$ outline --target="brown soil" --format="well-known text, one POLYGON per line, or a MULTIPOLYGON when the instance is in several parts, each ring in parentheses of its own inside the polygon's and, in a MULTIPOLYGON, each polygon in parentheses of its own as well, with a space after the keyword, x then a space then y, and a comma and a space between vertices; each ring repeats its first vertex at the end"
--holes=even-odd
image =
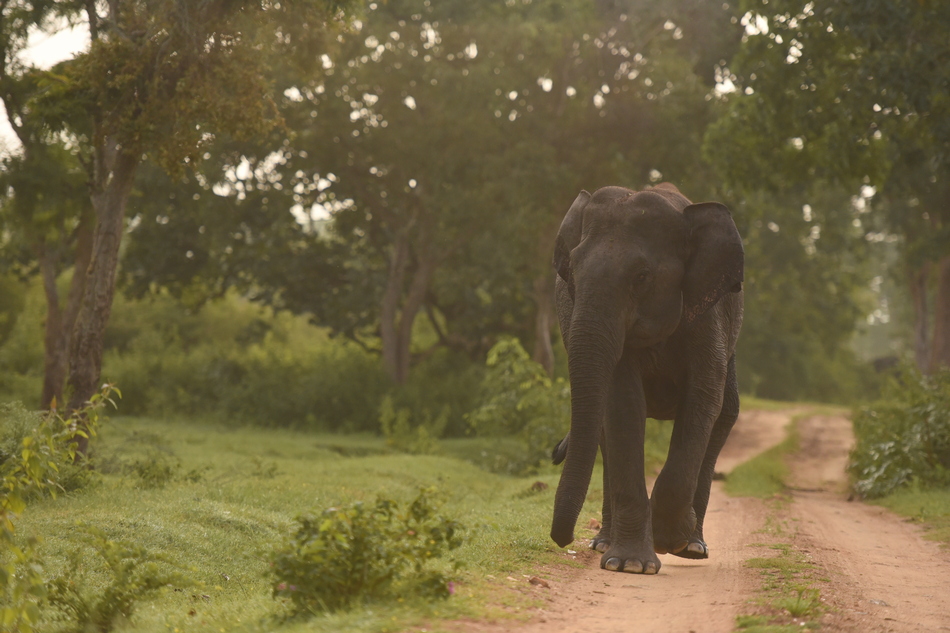
POLYGON ((826 616, 825 631, 898 632, 950 631, 950 556, 935 543, 922 538, 920 529, 883 508, 848 501, 844 471, 853 441, 850 422, 841 416, 816 415, 800 420, 799 427, 802 443, 799 458, 794 462, 791 481, 793 502, 787 512, 796 524, 800 544, 827 573, 830 582, 820 590, 834 610, 826 616))
MULTIPOLYGON (((841 415, 813 415, 800 420, 801 452, 792 460, 791 503, 778 505, 751 498, 726 497, 719 482, 714 482, 705 530, 711 558, 695 562, 671 556, 661 556, 662 568, 657 576, 628 575, 599 569, 600 555, 590 551, 586 542, 576 541, 571 547, 586 568, 545 570, 550 587, 535 586, 532 591, 543 592, 546 606, 528 623, 460 623, 452 629, 469 632, 568 633, 577 632, 724 633, 736 630, 736 616, 763 611, 761 571, 745 567, 745 560, 765 554, 760 546, 768 517, 786 527, 780 537, 816 564, 815 583, 829 608, 821 618, 821 631, 876 632, 950 631, 950 556, 935 543, 922 539, 920 529, 883 509, 847 500, 845 468, 852 438, 850 422, 841 415)), ((799 409, 743 412, 720 458, 716 469, 726 473, 740 463, 780 442, 793 415, 803 412, 799 409)))

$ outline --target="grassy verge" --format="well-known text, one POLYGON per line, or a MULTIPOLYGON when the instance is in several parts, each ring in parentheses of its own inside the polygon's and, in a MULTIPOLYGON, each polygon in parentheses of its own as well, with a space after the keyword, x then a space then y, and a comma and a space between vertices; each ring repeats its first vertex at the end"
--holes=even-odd
POLYGON ((926 538, 940 542, 946 548, 950 548, 950 489, 916 490, 911 488, 894 493, 883 498, 868 502, 888 508, 924 526, 926 538))
POLYGON ((787 428, 786 438, 779 444, 734 468, 725 479, 724 486, 728 495, 741 497, 771 498, 784 492, 789 471, 784 458, 798 449, 799 439, 794 419, 787 428))
POLYGON ((810 410, 793 418, 787 428, 786 438, 778 445, 741 464, 729 473, 724 483, 726 492, 732 496, 757 498, 767 500, 769 510, 766 525, 761 532, 765 541, 750 545, 764 555, 748 559, 745 563, 747 567, 759 570, 762 580, 760 592, 756 599, 754 612, 738 616, 736 626, 742 633, 779 633, 818 628, 817 618, 824 610, 820 590, 816 585, 820 571, 808 559, 807 555, 789 542, 790 530, 787 521, 780 518, 789 498, 786 494, 789 470, 785 460, 799 448, 799 439, 796 422, 799 417, 816 413, 810 410))
MULTIPOLYGON (((206 424, 119 418, 108 422, 96 447, 103 480, 89 491, 31 504, 20 521, 23 536, 40 535, 51 577, 67 565, 68 553, 76 549, 76 522, 93 524, 112 539, 126 540, 167 556, 199 584, 198 590, 168 591, 143 605, 123 631, 386 631, 439 630, 439 622, 448 619, 498 619, 527 617, 543 602, 545 589, 528 584, 526 575, 542 575, 554 566, 575 564, 547 536, 558 472, 554 467, 528 479, 494 475, 451 455, 470 455, 484 449, 476 440, 446 442, 439 456, 395 454, 377 437, 319 435, 252 428, 232 429, 206 424), (422 486, 436 486, 445 502, 442 512, 466 526, 464 546, 452 553, 462 568, 452 572, 452 560, 439 563, 455 580, 455 594, 448 599, 431 602, 407 598, 403 603, 367 604, 347 612, 316 616, 306 621, 283 618, 287 611, 271 597, 270 552, 290 532, 297 514, 361 500, 373 503, 378 495, 409 501, 422 486)), ((598 515, 602 493, 597 472, 579 526, 598 515)), ((57 630, 57 623, 47 623, 49 630, 57 630)), ((579 529, 578 537, 593 535, 579 529)))

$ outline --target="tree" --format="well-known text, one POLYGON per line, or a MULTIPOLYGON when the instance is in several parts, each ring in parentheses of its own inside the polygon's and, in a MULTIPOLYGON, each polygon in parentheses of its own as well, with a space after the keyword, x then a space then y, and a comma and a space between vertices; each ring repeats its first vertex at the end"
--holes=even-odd
POLYGON ((279 123, 270 93, 269 65, 298 52, 310 55, 324 44, 325 28, 339 8, 339 3, 310 0, 277 2, 167 1, 114 0, 105 5, 93 2, 75 3, 85 10, 91 37, 90 50, 66 62, 45 78, 43 91, 32 103, 52 131, 68 130, 79 139, 95 221, 92 253, 70 352, 69 383, 72 390, 68 408, 78 410, 98 389, 104 331, 110 313, 127 202, 139 167, 147 155, 168 171, 179 172, 186 163, 197 164, 215 133, 226 131, 243 137, 261 133, 279 123))
POLYGON ((771 2, 748 1, 742 4, 747 33, 742 49, 731 66, 739 92, 729 98, 729 110, 707 137, 708 150, 733 184, 751 188, 804 188, 809 182, 823 181, 855 190, 868 184, 876 186, 881 200, 870 213, 853 219, 870 243, 897 238, 915 312, 914 355, 922 370, 950 363, 950 211, 950 100, 950 71, 944 62, 950 50, 945 34, 950 22, 950 4, 929 0, 913 3, 855 0, 821 4, 781 0, 771 2), (928 329, 931 286, 933 294, 934 320, 932 337, 928 329))
POLYGON ((234 283, 279 306, 311 313, 315 321, 381 352, 394 381, 405 380, 412 359, 432 351, 417 348, 410 338, 417 315, 426 315, 439 343, 481 357, 500 333, 535 338, 535 358, 552 365, 553 275, 550 265, 552 245, 564 211, 579 189, 621 182, 635 187, 667 176, 698 195, 711 189, 712 172, 703 165, 699 147, 711 109, 691 56, 680 51, 677 27, 664 16, 602 15, 585 3, 567 10, 561 2, 536 2, 529 5, 426 3, 392 2, 369 11, 360 30, 343 36, 338 49, 317 71, 279 76, 280 110, 292 134, 279 133, 249 145, 220 139, 200 177, 160 196, 144 195, 123 270, 138 293, 157 283, 200 295, 234 283), (192 208, 187 214, 168 212, 162 205, 192 208), (314 221, 313 208, 331 217, 314 221), (180 244, 174 256, 166 246, 180 244))
POLYGON ((30 29, 53 28, 59 18, 72 13, 71 8, 47 1, 21 2, 7 1, 0 4, 0 94, 9 124, 21 145, 19 153, 3 157, 0 184, 6 195, 0 217, 8 238, 3 257, 17 266, 22 274, 41 273, 47 303, 44 344, 45 367, 40 406, 48 409, 53 402, 63 404, 63 390, 68 364, 68 351, 85 279, 83 274, 91 253, 91 209, 85 196, 84 175, 76 156, 75 144, 50 133, 31 107, 30 98, 37 90, 42 73, 22 60, 30 29), (56 280, 70 263, 75 270, 64 305, 56 280))

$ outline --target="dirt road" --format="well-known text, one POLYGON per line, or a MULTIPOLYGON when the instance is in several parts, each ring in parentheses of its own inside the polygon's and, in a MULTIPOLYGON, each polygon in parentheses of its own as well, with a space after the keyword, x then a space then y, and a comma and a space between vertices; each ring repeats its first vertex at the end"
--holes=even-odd
MULTIPOLYGON (((950 555, 933 542, 922 539, 919 528, 878 507, 847 501, 845 467, 852 440, 850 422, 840 415, 811 415, 798 420, 802 448, 792 465, 792 503, 782 504, 727 496, 715 481, 705 527, 711 557, 705 561, 692 561, 662 555, 662 571, 655 577, 604 572, 598 568, 600 555, 589 551, 586 543, 578 541, 572 545, 587 569, 557 571, 549 589, 540 588, 546 604, 528 624, 473 624, 469 631, 487 632, 550 633, 643 631, 650 633, 724 633, 736 630, 736 616, 761 611, 762 572, 745 566, 747 559, 764 555, 760 544, 765 523, 785 525, 782 537, 817 566, 818 587, 829 609, 820 619, 823 631, 893 632, 950 631, 950 555)), ((804 409, 743 412, 720 458, 716 469, 725 472, 783 440, 788 422, 804 409)))

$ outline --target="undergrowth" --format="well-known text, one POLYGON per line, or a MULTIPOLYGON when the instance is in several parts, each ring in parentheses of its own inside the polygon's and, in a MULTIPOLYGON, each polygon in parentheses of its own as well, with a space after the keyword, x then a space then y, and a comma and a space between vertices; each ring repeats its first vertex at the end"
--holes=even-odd
POLYGON ((77 455, 77 442, 95 435, 99 425, 100 413, 107 403, 112 403, 112 385, 104 385, 101 391, 93 396, 88 406, 63 417, 54 409, 44 413, 27 411, 19 402, 0 406, 0 600, 0 627, 5 631, 32 631, 40 618, 40 612, 49 594, 41 556, 37 550, 42 539, 36 537, 22 538, 18 533, 19 520, 30 501, 43 496, 53 496, 69 487, 74 489, 86 481, 84 455, 77 455))
POLYGON ((351 606, 356 603, 408 595, 419 597, 446 598, 453 592, 453 583, 443 571, 430 569, 427 564, 462 545, 462 528, 458 522, 438 514, 438 505, 432 501, 433 490, 423 488, 405 509, 395 500, 379 496, 374 505, 357 502, 344 507, 331 507, 319 514, 298 516, 296 533, 272 556, 274 577, 273 596, 290 600, 296 612, 333 611, 351 606))
POLYGON ((910 368, 904 368, 887 386, 880 401, 856 410, 853 417, 856 444, 851 454, 849 469, 854 481, 854 491, 866 498, 878 498, 909 486, 920 488, 938 488, 950 486, 950 369, 945 369, 929 376, 923 375, 910 368))

